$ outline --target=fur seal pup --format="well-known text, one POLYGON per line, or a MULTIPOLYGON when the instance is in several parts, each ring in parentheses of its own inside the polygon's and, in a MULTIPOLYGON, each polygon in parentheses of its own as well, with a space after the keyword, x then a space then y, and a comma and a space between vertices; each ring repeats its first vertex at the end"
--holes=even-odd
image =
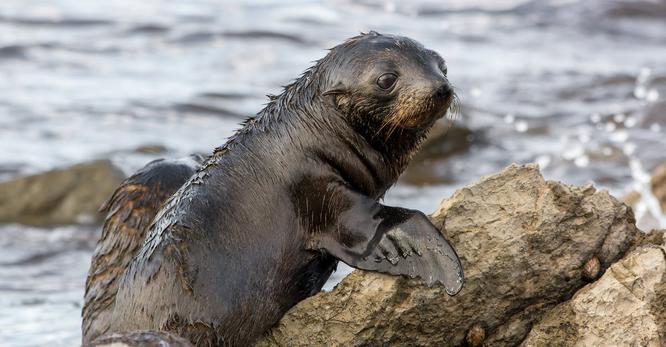
POLYGON ((164 205, 156 215, 143 245, 129 264, 119 284, 109 331, 118 332, 145 329, 168 331, 186 338, 198 346, 247 346, 277 322, 290 307, 319 291, 340 260, 356 268, 421 278, 429 285, 440 281, 452 296, 462 288, 463 279, 462 268, 456 252, 422 212, 378 204, 389 187, 393 185, 435 120, 444 116, 455 97, 447 79, 445 61, 437 54, 408 38, 371 32, 354 37, 337 46, 269 102, 256 118, 248 119, 239 131, 209 157, 202 166, 164 205))

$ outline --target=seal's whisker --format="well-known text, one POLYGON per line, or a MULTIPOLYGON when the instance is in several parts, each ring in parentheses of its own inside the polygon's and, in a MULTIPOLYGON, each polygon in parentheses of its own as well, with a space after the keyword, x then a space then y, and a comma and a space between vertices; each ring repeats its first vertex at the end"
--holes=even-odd
POLYGON ((389 118, 387 118, 383 120, 381 125, 376 132, 374 136, 376 136, 380 134, 384 128, 390 124, 391 123, 389 118))
POLYGON ((386 138, 387 142, 391 136, 399 127, 399 123, 400 117, 397 116, 397 114, 391 117, 391 119, 390 124, 391 122, 391 127, 390 127, 387 135, 386 138), (396 118, 394 121, 393 118, 396 118))
POLYGON ((394 112, 389 116, 383 119, 381 125, 378 129, 375 134, 375 136, 377 136, 388 126, 387 130, 387 135, 384 140, 388 140, 389 137, 392 132, 391 129, 394 126, 396 126, 397 121, 400 117, 394 112))
POLYGON ((384 137, 386 141, 387 141, 395 130, 395 129, 398 125, 398 122, 400 118, 397 113, 393 112, 390 116, 386 117, 384 124, 381 128, 388 126, 385 137, 384 137))
POLYGON ((458 95, 454 93, 453 95, 453 99, 448 111, 449 118, 453 121, 458 119, 461 113, 461 104, 460 99, 458 95))

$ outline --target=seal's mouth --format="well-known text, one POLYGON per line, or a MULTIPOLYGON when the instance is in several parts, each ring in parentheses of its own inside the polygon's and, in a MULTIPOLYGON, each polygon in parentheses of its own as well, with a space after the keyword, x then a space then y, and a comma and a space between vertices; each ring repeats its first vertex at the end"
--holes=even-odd
POLYGON ((435 91, 423 92, 418 91, 411 93, 406 93, 398 97, 393 106, 392 111, 384 120, 387 126, 403 128, 420 129, 424 130, 428 128, 438 119, 442 118, 457 108, 456 96, 452 89, 447 85, 446 87, 435 91))

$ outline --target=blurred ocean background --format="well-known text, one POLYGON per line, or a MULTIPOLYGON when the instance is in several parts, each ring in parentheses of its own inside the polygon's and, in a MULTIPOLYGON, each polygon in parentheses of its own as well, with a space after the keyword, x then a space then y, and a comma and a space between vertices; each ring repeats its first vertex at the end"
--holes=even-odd
MULTIPOLYGON (((546 178, 573 184, 593 183, 620 198, 631 191, 648 192, 649 173, 666 159, 666 1, 572 0, 325 1, 105 0, 1 0, 0 5, 0 181, 95 159, 108 158, 129 174, 155 158, 210 152, 231 134, 243 118, 255 114, 267 100, 265 94, 275 94, 333 46, 362 31, 372 30, 409 36, 440 53, 447 60, 450 77, 464 106, 457 122, 471 131, 466 149, 451 155, 420 159, 427 173, 399 183, 388 195, 384 203, 419 209, 429 213, 456 189, 513 163, 538 162, 546 178)), ((46 227, 0 224, 0 346, 75 346, 80 344, 80 315, 85 277, 100 227, 85 225, 46 227)), ((666 226, 655 200, 646 193, 634 210, 644 228, 666 226)), ((350 270, 341 266, 332 283, 350 270)))

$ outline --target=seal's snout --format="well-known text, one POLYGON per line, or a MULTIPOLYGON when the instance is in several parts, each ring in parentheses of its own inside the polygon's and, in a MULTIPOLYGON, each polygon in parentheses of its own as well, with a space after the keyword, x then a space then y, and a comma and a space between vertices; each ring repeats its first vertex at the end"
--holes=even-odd
POLYGON ((447 98, 451 96, 453 92, 453 90, 451 86, 448 82, 449 81, 445 81, 438 83, 438 84, 435 88, 435 95, 440 98, 447 98))
POLYGON ((435 78, 429 81, 429 86, 427 90, 427 95, 436 114, 435 117, 439 117, 439 110, 443 108, 448 108, 454 97, 454 91, 452 86, 446 77, 439 78, 435 78))

